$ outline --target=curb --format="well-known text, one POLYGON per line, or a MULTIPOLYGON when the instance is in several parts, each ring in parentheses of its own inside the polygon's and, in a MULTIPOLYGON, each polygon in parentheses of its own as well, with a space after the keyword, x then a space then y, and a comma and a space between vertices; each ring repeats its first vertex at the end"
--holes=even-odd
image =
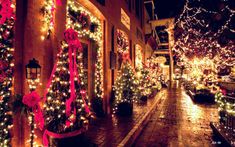
MULTIPOLYGON (((159 97, 159 98, 156 99, 154 103, 146 113, 141 119, 130 131, 126 136, 121 142, 121 143, 118 144, 118 147, 127 147, 131 146, 140 134, 145 126, 146 126, 149 121, 150 118, 157 107, 156 107, 157 105, 162 99, 165 94, 166 93, 162 93, 159 97)), ((157 94, 155 97, 158 96, 157 94)))

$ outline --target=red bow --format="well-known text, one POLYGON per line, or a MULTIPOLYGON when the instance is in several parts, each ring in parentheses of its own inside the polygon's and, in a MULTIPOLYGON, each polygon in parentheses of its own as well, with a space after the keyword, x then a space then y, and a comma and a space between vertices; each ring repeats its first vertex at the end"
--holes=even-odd
POLYGON ((122 56, 123 62, 129 61, 127 62, 131 63, 129 53, 123 53, 122 56))
POLYGON ((22 102, 30 108, 32 108, 33 112, 35 116, 35 118, 34 116, 35 122, 37 122, 40 129, 42 130, 44 126, 44 120, 42 111, 39 104, 40 100, 40 96, 34 91, 28 94, 24 95, 22 102))
POLYGON ((56 0, 56 2, 58 6, 62 6, 62 4, 61 0, 56 0))

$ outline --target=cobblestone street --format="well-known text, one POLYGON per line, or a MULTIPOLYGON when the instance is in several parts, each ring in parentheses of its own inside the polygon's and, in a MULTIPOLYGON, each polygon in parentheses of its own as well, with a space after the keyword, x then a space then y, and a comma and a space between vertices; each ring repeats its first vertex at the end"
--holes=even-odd
POLYGON ((184 90, 181 86, 175 84, 167 90, 165 98, 161 102, 157 107, 156 112, 152 116, 148 124, 140 135, 137 139, 134 146, 138 147, 162 146, 170 146, 174 147, 183 146, 201 146, 199 147, 206 146, 212 146, 216 143, 212 139, 212 133, 211 129, 209 125, 210 121, 218 121, 218 116, 217 109, 215 105, 201 105, 193 103, 193 102, 189 96, 187 96, 184 90))

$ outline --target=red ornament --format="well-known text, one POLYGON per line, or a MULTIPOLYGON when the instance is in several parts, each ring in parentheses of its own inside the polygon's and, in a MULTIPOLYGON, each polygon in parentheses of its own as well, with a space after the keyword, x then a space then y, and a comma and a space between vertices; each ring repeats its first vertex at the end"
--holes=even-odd
POLYGON ((86 94, 86 90, 80 90, 80 94, 83 96, 87 95, 86 94))

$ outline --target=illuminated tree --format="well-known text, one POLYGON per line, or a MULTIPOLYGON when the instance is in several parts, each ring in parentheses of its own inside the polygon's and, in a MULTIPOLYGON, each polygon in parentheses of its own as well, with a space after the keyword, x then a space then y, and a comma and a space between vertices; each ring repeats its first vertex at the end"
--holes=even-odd
POLYGON ((115 82, 114 88, 115 92, 114 111, 115 114, 116 112, 122 115, 127 115, 132 113, 132 104, 137 100, 138 88, 138 81, 136 77, 133 69, 131 65, 128 61, 123 61, 121 68, 121 69, 118 74, 117 78, 115 82), (130 109, 126 108, 126 107, 130 106, 130 109))
POLYGON ((54 68, 46 95, 46 101, 44 106, 44 110, 45 124, 47 130, 56 133, 64 133, 73 131, 78 130, 82 130, 88 126, 88 120, 90 116, 89 104, 84 79, 85 78, 83 70, 82 55, 82 48, 80 43, 77 38, 77 33, 72 29, 68 29, 65 33, 65 41, 62 42, 61 52, 58 55, 58 60, 54 68))
POLYGON ((152 89, 153 83, 150 78, 150 73, 145 66, 144 69, 143 67, 140 71, 141 75, 139 78, 139 85, 140 95, 141 99, 146 98, 152 93, 152 89))
POLYGON ((0 123, 1 121, 0 128, 0 146, 5 147, 10 145, 11 138, 10 129, 12 126, 12 114, 11 109, 9 104, 12 94, 11 89, 12 91, 13 73, 13 68, 14 64, 13 61, 13 57, 14 45, 13 47, 14 39, 14 24, 15 20, 14 18, 13 9, 14 5, 12 4, 10 0, 6 0, 1 2, 0 7, 1 5, 0 20, 0 123))
POLYGON ((93 57, 95 61, 95 67, 93 71, 95 72, 94 93, 95 97, 91 98, 92 106, 92 107, 94 111, 97 115, 102 115, 104 114, 103 107, 103 95, 104 97, 103 78, 103 38, 102 21, 85 8, 75 1, 71 0, 67 0, 67 15, 66 28, 72 28, 78 32, 78 36, 84 38, 91 40, 94 44, 95 45, 91 48, 95 50, 96 55, 97 56, 93 57))

